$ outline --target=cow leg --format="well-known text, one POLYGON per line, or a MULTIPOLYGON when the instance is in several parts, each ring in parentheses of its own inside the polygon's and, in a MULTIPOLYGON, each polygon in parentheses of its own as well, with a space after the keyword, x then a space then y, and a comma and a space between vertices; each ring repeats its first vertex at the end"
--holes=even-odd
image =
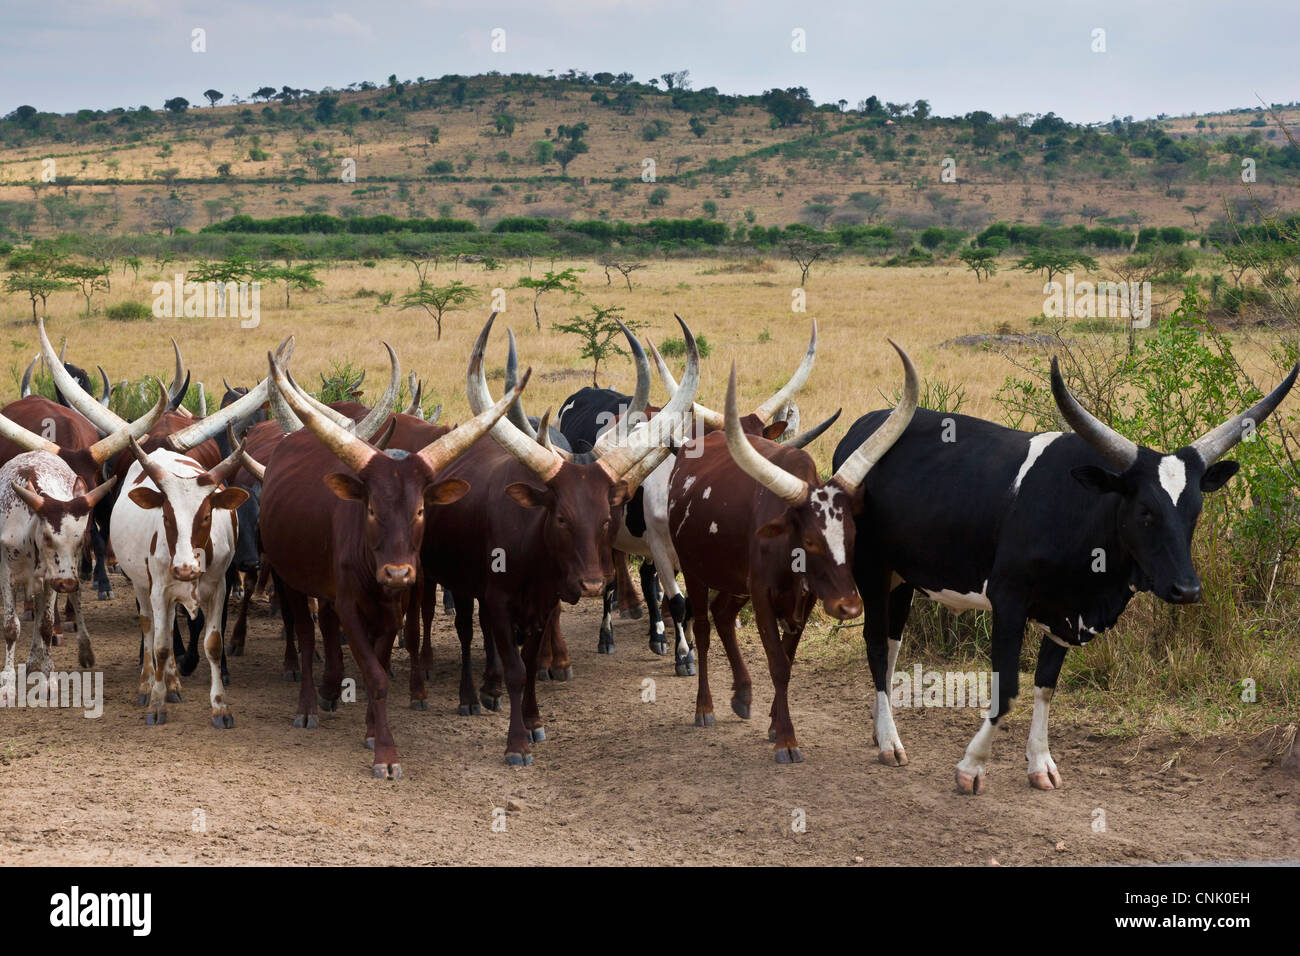
MULTIPOLYGON (((201 612, 192 618, 186 615, 187 625, 189 633, 189 643, 187 647, 181 644, 177 644, 177 664, 181 676, 188 677, 194 672, 198 665, 199 659, 198 644, 206 626, 206 615, 201 612)), ((179 627, 174 635, 179 640, 179 627)))
MULTIPOLYGON (((689 603, 678 587, 676 577, 673 553, 660 533, 653 528, 646 534, 653 557, 652 567, 668 598, 669 611, 673 621, 675 636, 675 672, 677 676, 693 676, 696 672, 695 650, 687 640, 686 625, 691 616, 689 603)), ((706 591, 700 594, 707 597, 706 591)))
POLYGON ((858 586, 864 598, 865 609, 863 630, 869 664, 876 692, 873 716, 874 734, 877 745, 879 762, 887 766, 904 766, 909 762, 893 718, 890 695, 893 675, 901 643, 901 634, 913 592, 911 586, 902 583, 892 593, 889 589, 893 572, 879 567, 858 576, 858 586))
MULTIPOLYGON (((426 578, 425 591, 421 605, 422 641, 420 665, 424 670, 424 676, 426 680, 432 679, 432 636, 433 622, 437 607, 437 583, 431 578, 426 578)), ((444 587, 443 592, 444 603, 451 599, 451 592, 444 587)), ((471 628, 473 604, 470 600, 471 628)), ((453 612, 457 609, 453 600, 453 612)))
POLYGON ((138 621, 141 633, 140 648, 140 671, 137 695, 137 705, 142 707, 147 706, 154 678, 153 665, 152 642, 153 626, 148 594, 141 598, 137 592, 137 603, 138 621))
POLYGON ((733 712, 743 719, 749 719, 751 715, 752 693, 752 680, 742 656, 736 637, 735 626, 737 615, 749 599, 719 592, 710 604, 714 623, 726 653, 733 676, 733 694, 731 705, 733 712))
MULTIPOLYGON (((776 617, 764 596, 758 594, 754 601, 755 620, 766 654, 774 691, 769 738, 775 745, 775 759, 779 764, 802 762, 803 756, 798 745, 788 707, 788 685, 793 662, 783 642, 776 617)), ((791 645, 791 650, 797 639, 797 635, 791 645)))
MULTIPOLYGON (((389 679, 385 665, 380 656, 386 643, 389 654, 393 641, 393 633, 384 623, 389 616, 380 607, 377 621, 367 621, 353 604, 332 608, 349 637, 348 643, 363 678, 368 700, 366 746, 374 750, 373 775, 379 779, 401 779, 403 775, 396 748, 388 723, 387 702, 389 679)), ((318 614, 330 605, 320 602, 318 614)), ((304 658, 304 667, 310 663, 304 658)))
POLYGON ((1044 635, 1041 641, 1034 679, 1034 705, 1026 754, 1028 765, 1028 774, 1030 785, 1039 790, 1061 789, 1062 781, 1048 748, 1048 716, 1050 704, 1068 648, 1044 635))
POLYGON ((51 600, 53 607, 53 623, 51 641, 51 646, 62 646, 63 630, 61 616, 57 598, 52 595, 51 600))
POLYGON ((649 617, 649 646, 652 652, 658 655, 665 655, 668 650, 665 626, 662 617, 660 606, 658 580, 654 563, 648 557, 642 561, 639 571, 639 578, 649 617))
MULTIPOLYGON (((527 766, 532 764, 531 737, 523 722, 523 695, 526 679, 526 669, 514 639, 514 632, 505 600, 501 595, 490 594, 480 601, 480 623, 486 640, 490 639, 493 643, 504 675, 505 686, 510 700, 510 710, 506 749, 506 762, 513 766, 527 766)), ((538 645, 534 644, 530 650, 535 653, 538 645)))
POLYGON ((448 589, 443 587, 443 604, 444 614, 449 616, 455 614, 457 608, 455 599, 453 593, 448 589))
POLYGON ((9 706, 16 702, 17 685, 15 659, 15 645, 20 634, 21 624, 12 582, 7 566, 0 566, 0 586, 3 590, 3 629, 5 645, 5 658, 3 671, 0 671, 0 703, 9 706))
POLYGON ((239 600, 239 610, 228 643, 228 652, 230 656, 243 656, 245 651, 247 627, 247 617, 249 608, 254 596, 254 589, 251 583, 247 583, 239 600))
POLYGON ((202 621, 207 632, 203 639, 204 653, 210 667, 211 676, 210 693, 211 718, 214 728, 227 729, 234 727, 233 716, 225 699, 225 689, 222 678, 221 667, 224 656, 222 629, 222 607, 225 602, 226 594, 224 580, 203 608, 202 621))
MULTIPOLYGON (((479 605, 479 614, 480 630, 483 635, 485 651, 485 664, 482 683, 480 687, 480 697, 483 707, 495 711, 500 710, 500 699, 504 691, 501 666, 496 644, 494 639, 490 637, 485 609, 480 598, 479 605)), ((473 601, 466 597, 465 601, 472 607, 473 601)), ((457 608, 462 601, 457 601, 457 608)))
POLYGON ((343 669, 343 662, 339 620, 332 604, 324 601, 320 606, 319 621, 324 652, 324 663, 322 681, 316 698, 321 710, 332 712, 337 710, 342 691, 343 669))
MULTIPOLYGON (((277 579, 277 592, 280 596, 282 611, 286 621, 286 633, 297 637, 298 662, 293 662, 300 668, 296 672, 300 685, 300 691, 293 724, 294 728, 313 729, 318 726, 318 703, 313 681, 312 671, 315 637, 314 628, 308 608, 306 596, 284 584, 282 580, 277 579)), ((289 679, 290 662, 286 656, 285 678, 289 679)))
POLYGON ((54 614, 56 601, 50 588, 41 588, 36 594, 34 600, 34 616, 33 639, 27 662, 28 673, 40 670, 48 677, 52 669, 52 658, 50 654, 50 648, 53 637, 54 614))
MULTIPOLYGON (((537 671, 535 675, 529 679, 529 684, 538 679, 545 681, 550 679, 550 669, 552 658, 552 646, 550 641, 540 639, 537 652, 532 659, 536 665, 537 671)), ((526 639, 527 635, 523 635, 521 639, 526 639)))
POLYGON ((96 519, 92 519, 90 532, 91 536, 91 549, 93 553, 94 560, 92 577, 96 588, 98 600, 111 600, 114 596, 108 574, 106 557, 109 549, 107 540, 106 529, 100 527, 100 522, 96 519))
MULTIPOLYGON (((455 626, 461 649, 461 668, 459 688, 459 716, 478 715, 482 713, 482 706, 492 706, 487 697, 483 697, 482 705, 474 687, 472 672, 473 600, 463 600, 456 603, 455 626)), ((444 594, 450 593, 444 589, 444 594)))
POLYGON ((620 611, 620 617, 627 619, 639 619, 642 615, 641 599, 633 583, 628 566, 628 557, 626 553, 616 550, 612 552, 615 571, 616 587, 620 611))
POLYGON ((990 602, 993 608, 992 635, 992 655, 995 701, 980 729, 967 747, 963 759, 956 765, 956 784, 963 793, 976 794, 982 789, 985 763, 990 759, 994 735, 1002 719, 1009 711, 1011 703, 1018 695, 1019 659, 1026 618, 1023 609, 1011 600, 991 595, 990 602))
POLYGON ((602 598, 603 602, 602 619, 598 639, 597 653, 602 654, 614 654, 614 641, 612 625, 614 607, 616 595, 616 586, 612 582, 605 585, 602 598))
POLYGON ((551 631, 555 624, 559 614, 559 607, 558 603, 541 628, 528 626, 521 652, 521 656, 525 666, 525 680, 523 698, 523 722, 530 741, 534 743, 544 741, 546 736, 536 697, 536 679, 539 669, 540 650, 549 647, 551 631))
POLYGON ((167 721, 166 706, 171 696, 169 692, 174 670, 172 632, 175 620, 175 607, 160 595, 150 594, 150 619, 151 629, 145 655, 151 665, 152 677, 145 715, 146 725, 161 725, 167 721))
POLYGON ((409 656, 409 678, 410 708, 418 710, 428 710, 427 694, 424 669, 420 659, 420 625, 426 578, 421 570, 416 584, 411 590, 407 607, 403 620, 403 641, 409 656))
MULTIPOLYGON (((692 621, 696 647, 699 651, 695 723, 697 727, 712 727, 715 721, 713 704, 709 685, 707 659, 710 641, 708 610, 707 601, 699 601, 692 621)), ((686 578, 686 585, 688 596, 691 592, 707 598, 707 588, 700 582, 686 578)))
MULTIPOLYGON (((299 681, 301 676, 299 669, 296 636, 300 619, 307 622, 310 628, 310 616, 307 610, 305 598, 301 601, 301 613, 295 613, 295 607, 281 598, 286 588, 279 576, 272 572, 272 579, 274 583, 275 612, 281 615, 285 649, 282 674, 285 681, 299 681)), ((309 634, 309 639, 314 639, 314 635, 309 634)))
POLYGON ((555 611, 549 622, 542 642, 549 644, 550 654, 549 676, 551 680, 565 682, 573 678, 573 669, 571 660, 560 626, 560 610, 557 602, 555 611))

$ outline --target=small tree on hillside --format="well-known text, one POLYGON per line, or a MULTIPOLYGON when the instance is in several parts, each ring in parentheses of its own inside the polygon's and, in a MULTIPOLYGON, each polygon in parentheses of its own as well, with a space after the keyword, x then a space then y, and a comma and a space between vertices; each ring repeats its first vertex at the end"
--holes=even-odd
POLYGON ((59 274, 63 262, 60 256, 46 249, 32 249, 16 252, 10 256, 7 265, 11 273, 5 280, 4 291, 15 294, 20 293, 28 295, 31 301, 34 321, 38 315, 36 302, 40 300, 42 313, 46 310, 48 296, 54 292, 71 290, 75 287, 59 274))
MULTIPOLYGON (((593 304, 589 306, 592 315, 586 316, 578 315, 565 322, 552 325, 555 331, 578 336, 581 342, 579 357, 593 360, 592 387, 598 387, 598 375, 601 364, 614 355, 628 354, 617 344, 622 337, 622 330, 619 324, 624 307, 614 306, 603 307, 593 304)), ((636 320, 626 320, 624 324, 633 332, 647 324, 636 320)))
POLYGON ((1065 249, 1037 248, 1029 251, 1027 255, 1016 262, 1015 268, 1031 273, 1042 271, 1045 275, 1045 283, 1050 284, 1058 274, 1068 272, 1077 267, 1090 271, 1098 271, 1098 263, 1091 256, 1065 249))
POLYGON ((799 266, 801 270, 800 287, 804 285, 811 267, 817 260, 830 255, 835 249, 834 244, 791 233, 783 238, 783 243, 789 255, 799 266))
POLYGON ((438 286, 422 281, 416 288, 402 297, 402 309, 423 308, 435 322, 437 340, 441 338, 443 314, 446 312, 478 298, 478 292, 457 279, 447 285, 438 286))
POLYGON ((537 330, 541 329, 539 306, 539 301, 542 295, 549 292, 563 292, 580 299, 582 293, 578 285, 578 272, 586 270, 569 268, 560 272, 548 271, 542 278, 522 277, 516 287, 534 290, 533 305, 537 330))
POLYGON ((86 300, 86 317, 91 316, 91 299, 95 293, 105 293, 109 291, 109 266, 84 265, 68 263, 58 269, 57 276, 67 281, 70 287, 75 286, 86 300))
POLYGON ((209 89, 203 92, 204 97, 208 100, 211 107, 214 107, 223 98, 223 94, 221 92, 214 89, 209 89))

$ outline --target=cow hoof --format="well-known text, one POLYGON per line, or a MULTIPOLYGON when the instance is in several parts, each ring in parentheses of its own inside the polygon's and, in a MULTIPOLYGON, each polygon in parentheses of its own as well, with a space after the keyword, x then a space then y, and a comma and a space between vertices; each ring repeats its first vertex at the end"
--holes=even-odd
POLYGON ((460 716, 472 716, 481 715, 482 709, 479 703, 461 704, 458 712, 460 716))
POLYGON ((666 655, 668 651, 668 645, 665 639, 657 638, 652 638, 649 643, 650 650, 655 654, 661 656, 666 655))
POLYGON ((181 692, 177 690, 169 690, 166 695, 166 703, 179 703, 183 701, 183 698, 181 692))
POLYGON ((63 635, 61 631, 54 632, 51 638, 51 646, 61 646, 63 643, 63 635))
POLYGON ((1046 770, 1033 772, 1028 775, 1029 784, 1035 789, 1048 791, 1062 788, 1062 781, 1058 771, 1053 767, 1046 770))
POLYGON ((375 739, 372 735, 365 738, 364 745, 366 749, 373 751, 375 748, 375 739))
POLYGON ((373 765, 373 774, 376 779, 382 779, 401 780, 403 775, 400 764, 395 763, 393 764, 377 764, 373 765))
POLYGON ((780 764, 798 763, 803 762, 803 756, 799 747, 791 747, 789 748, 777 748, 775 752, 776 762, 780 764))
POLYGON ((614 654, 614 646, 612 640, 607 642, 603 637, 598 643, 597 652, 599 654, 614 654))
POLYGON ((244 656, 244 645, 232 645, 228 650, 228 656, 244 656))
POLYGON ((676 659, 675 671, 677 676, 695 676, 697 672, 694 651, 692 650, 685 655, 678 655, 676 659))
POLYGON ((95 660, 93 651, 88 647, 79 652, 78 660, 80 668, 88 669, 93 667, 95 660))
POLYGON ((410 703, 410 709, 414 710, 425 711, 429 710, 429 705, 427 699, 417 698, 413 698, 410 703))
POLYGON ((282 679, 288 682, 295 682, 300 680, 300 672, 296 670, 286 669, 282 673, 282 679))
POLYGON ((958 768, 956 772, 956 783, 958 790, 966 794, 975 795, 982 791, 984 782, 984 775, 981 770, 973 774, 958 768))
POLYGON ((487 694, 480 694, 480 700, 483 707, 488 710, 496 712, 500 711, 500 697, 494 697, 487 694))
POLYGON ((547 739, 544 727, 538 727, 527 731, 530 741, 536 743, 542 742, 547 739))
POLYGON ((143 707, 148 705, 151 696, 147 693, 139 693, 136 699, 137 706, 143 707))
POLYGON ((545 668, 538 668, 535 679, 538 681, 545 681, 550 679, 549 673, 549 669, 545 668))
POLYGON ((550 668, 549 675, 551 680, 559 682, 567 682, 573 678, 573 669, 571 665, 563 669, 550 668))
POLYGON ((422 668, 421 673, 422 679, 426 681, 432 681, 432 672, 431 668, 427 668, 422 668))
POLYGON ((320 709, 329 712, 334 712, 338 710, 339 702, 337 698, 332 699, 328 699, 323 696, 318 694, 318 705, 320 709))
POLYGON ((908 759, 902 747, 896 747, 891 749, 883 749, 878 752, 878 758, 880 763, 886 766, 906 766, 908 763, 908 759))
POLYGON ((227 709, 220 712, 214 712, 212 716, 212 722, 214 727, 218 729, 231 729, 234 725, 234 719, 227 709))
POLYGON ((167 720, 167 714, 165 709, 161 708, 152 708, 146 712, 145 717, 146 725, 151 726, 165 724, 167 720))
POLYGON ((731 705, 733 712, 739 717, 746 720, 750 719, 751 713, 750 701, 733 698, 731 705))
POLYGON ((114 594, 112 590, 101 590, 98 591, 97 596, 98 600, 102 601, 113 600, 114 598, 114 594))
POLYGON ((715 715, 711 712, 707 713, 697 713, 695 719, 695 726, 700 727, 710 727, 714 726, 715 720, 715 715))
POLYGON ((643 616, 644 612, 643 607, 637 606, 638 607, 620 610, 620 618, 625 619, 638 620, 643 616))
POLYGON ((297 729, 316 729, 318 726, 318 719, 316 714, 299 714, 294 717, 293 726, 297 729))
POLYGON ((531 766, 533 762, 532 754, 523 754, 507 752, 506 757, 507 764, 511 766, 531 766))

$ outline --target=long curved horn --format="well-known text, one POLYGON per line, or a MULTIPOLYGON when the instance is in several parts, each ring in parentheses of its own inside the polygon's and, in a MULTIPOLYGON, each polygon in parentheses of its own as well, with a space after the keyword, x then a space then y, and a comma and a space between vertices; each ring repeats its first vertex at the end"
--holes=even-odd
POLYGON ((0 413, 0 437, 13 443, 26 451, 43 451, 56 455, 60 453, 60 446, 27 429, 0 413))
POLYGON ((539 422, 537 440, 539 444, 568 461, 573 462, 573 453, 556 447, 551 440, 550 431, 551 431, 550 420, 551 409, 548 407, 539 422))
POLYGON ((198 416, 202 418, 207 416, 206 395, 204 384, 199 381, 197 398, 198 410, 198 416))
POLYGON ((241 453, 241 462, 244 468, 256 479, 260 482, 264 482, 265 476, 265 466, 258 462, 244 449, 241 453))
MULTIPOLYGON (((550 481, 564 465, 564 459, 541 446, 533 439, 506 420, 498 420, 491 426, 491 434, 494 440, 535 474, 544 482, 550 481)), ((483 368, 486 343, 497 313, 493 312, 480 333, 473 349, 467 371, 467 392, 471 410, 477 417, 493 405, 483 368)), ((448 434, 460 431, 463 426, 448 434)))
POLYGON ((837 421, 842 411, 842 407, 821 423, 806 431, 784 439, 780 443, 789 447, 803 448, 819 437, 837 421))
POLYGON ((517 401, 531 375, 531 367, 524 371, 518 384, 506 392, 502 399, 478 414, 469 421, 453 429, 421 450, 417 453, 435 475, 467 450, 481 437, 497 426, 511 404, 517 401))
POLYGON ((636 371, 636 383, 633 395, 629 404, 629 412, 637 415, 636 421, 642 420, 650 397, 650 371, 648 359, 640 343, 622 321, 615 319, 629 343, 636 371))
MULTIPOLYGON (((540 441, 539 432, 533 427, 524 410, 522 399, 512 404, 506 415, 509 422, 522 432, 535 440, 540 441)), ((503 388, 509 390, 515 386, 517 375, 517 356, 515 338, 511 329, 507 329, 508 343, 508 350, 504 383, 503 388)))
POLYGON ((216 466, 197 478, 200 485, 222 485, 229 481, 241 467, 244 450, 244 442, 241 441, 231 453, 216 466))
POLYGON ((184 452, 221 433, 238 421, 254 413, 268 399, 269 385, 267 379, 263 379, 259 384, 237 400, 207 416, 202 418, 194 424, 172 434, 167 439, 169 447, 178 452, 184 452))
POLYGON ((92 489, 87 492, 83 497, 88 507, 92 509, 109 493, 118 481, 118 475, 112 475, 92 489))
POLYGON ((904 366, 905 380, 902 397, 885 421, 849 457, 837 471, 831 480, 850 493, 857 488, 870 470, 898 440, 911 422, 919 401, 919 379, 912 361, 905 351, 891 339, 890 343, 897 351, 904 366))
POLYGON ((688 351, 687 369, 681 387, 676 390, 670 400, 656 416, 633 427, 629 432, 622 423, 601 433, 593 449, 598 457, 596 463, 614 480, 629 474, 638 463, 644 461, 644 468, 638 470, 644 478, 670 453, 667 443, 684 428, 686 418, 692 408, 699 381, 699 355, 696 340, 686 323, 677 315, 688 351), (626 437, 620 440, 620 433, 625 433, 626 437))
POLYGON ((33 489, 30 479, 21 484, 15 480, 10 482, 12 488, 35 515, 45 503, 44 497, 33 489))
POLYGON ((190 382, 190 372, 186 371, 183 382, 174 395, 169 392, 169 400, 168 409, 174 411, 185 411, 182 407, 183 401, 188 391, 190 382))
POLYGON ((422 396, 423 392, 423 385, 422 380, 417 380, 415 372, 411 371, 408 378, 412 398, 403 413, 423 420, 422 396))
POLYGON ((1191 446, 1200 456, 1207 467, 1225 454, 1242 439, 1245 429, 1258 425, 1272 413, 1295 384, 1300 368, 1300 363, 1296 363, 1286 378, 1270 393, 1246 412, 1230 419, 1193 442, 1191 446))
MULTIPOLYGON (((706 428, 717 430, 723 429, 725 423, 724 414, 695 402, 693 406, 693 413, 697 421, 706 428)), ((655 360, 659 375, 671 399, 679 387, 662 356, 658 351, 653 342, 648 340, 651 352, 655 360)), ((676 320, 682 322, 680 316, 675 315, 676 320)))
POLYGON ((308 403, 314 410, 340 427, 354 433, 356 424, 354 420, 326 404, 321 402, 296 383, 291 373, 286 370, 285 375, 290 386, 302 400, 308 403))
POLYGON ((64 335, 58 356, 59 364, 64 364, 65 360, 67 344, 67 337, 64 335))
POLYGON ((386 420, 393 414, 401 387, 400 364, 395 350, 387 342, 383 343, 389 354, 391 366, 390 380, 387 387, 369 413, 358 423, 353 426, 353 433, 362 436, 372 436, 386 420))
POLYGON ((177 400, 178 390, 182 399, 190 378, 186 375, 180 349, 174 337, 171 341, 173 345, 175 358, 175 368, 173 381, 168 389, 168 395, 174 407, 177 400))
POLYGON ((756 408, 753 415, 766 422, 792 398, 806 382, 814 366, 817 346, 817 324, 814 318, 809 345, 805 354, 795 372, 786 384, 765 402, 756 408))
POLYGON ((102 366, 97 366, 100 373, 102 382, 102 393, 99 401, 102 406, 109 407, 112 388, 110 380, 102 366))
POLYGON ((440 418, 442 411, 442 405, 438 404, 432 411, 426 419, 427 423, 431 425, 436 424, 440 418))
POLYGON ((45 329, 43 317, 38 317, 37 323, 42 356, 58 390, 75 410, 88 420, 105 436, 126 427, 128 423, 100 404, 79 385, 56 356, 45 329))
POLYGON ((340 461, 360 473, 379 452, 364 441, 316 411, 287 380, 285 371, 279 366, 272 354, 267 355, 272 378, 278 391, 294 413, 340 461))
POLYGON ((377 435, 370 439, 370 443, 380 450, 386 450, 391 441, 397 425, 397 419, 395 415, 389 418, 387 426, 377 435))
POLYGON ((268 399, 272 416, 284 432, 291 433, 298 431, 304 426, 302 422, 286 402, 280 389, 268 377, 268 399))
POLYGON ((169 475, 159 463, 153 461, 148 454, 144 452, 135 437, 131 436, 129 440, 129 446, 137 460, 141 465, 144 473, 161 491, 162 485, 162 480, 169 475))
POLYGON ((158 389, 158 399, 150 411, 136 420, 92 444, 87 450, 96 464, 104 464, 126 448, 130 440, 144 438, 161 418, 167 407, 166 394, 161 382, 154 378, 158 389))
POLYGON ((808 483, 780 467, 759 453, 751 444, 741 427, 737 404, 736 366, 733 359, 725 407, 725 428, 727 447, 734 461, 744 472, 790 505, 797 506, 807 501, 810 491, 808 483))
POLYGON ((24 398, 31 395, 31 390, 30 385, 33 372, 36 365, 41 360, 41 355, 38 353, 27 367, 22 377, 20 387, 20 398, 24 398))
POLYGON ((1060 373, 1056 356, 1051 359, 1051 386, 1055 401, 1063 417, 1070 427, 1096 451, 1122 472, 1127 470, 1136 462, 1139 448, 1136 444, 1101 422, 1081 406, 1065 385, 1060 373))

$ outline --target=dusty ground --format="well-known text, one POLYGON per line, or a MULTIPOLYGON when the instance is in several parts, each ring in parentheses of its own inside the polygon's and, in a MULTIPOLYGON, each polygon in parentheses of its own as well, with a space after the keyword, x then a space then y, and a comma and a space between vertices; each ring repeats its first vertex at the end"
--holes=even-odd
MULTIPOLYGON (((912 764, 899 770, 875 763, 866 705, 869 681, 866 669, 813 660, 796 669, 791 702, 806 763, 776 766, 765 733, 770 684, 751 631, 744 636, 755 683, 754 720, 743 722, 729 713, 725 663, 714 681, 719 723, 709 731, 692 727, 695 679, 673 678, 671 662, 648 652, 642 621, 618 622, 614 657, 595 654, 598 605, 588 602, 563 618, 577 672, 572 683, 538 685, 547 734, 530 769, 508 768, 503 759, 506 715, 456 716, 456 645, 449 618, 437 618, 437 664, 427 713, 406 710, 406 654, 397 651, 393 726, 407 779, 393 783, 370 779, 363 704, 345 705, 310 732, 290 727, 297 688, 281 680, 278 622, 256 611, 245 657, 232 660, 235 728, 221 733, 208 724, 205 669, 185 681, 185 701, 171 706, 166 726, 147 727, 135 702, 134 608, 119 577, 115 602, 87 602, 107 698, 103 718, 89 721, 74 711, 0 710, 0 847, 5 863, 648 864, 986 864, 1083 863, 1297 858, 1300 854, 1300 777, 1275 766, 1259 743, 1113 740, 1072 714, 1068 693, 1058 696, 1053 716, 1053 753, 1067 785, 1055 794, 1030 791, 1023 771, 1028 709, 1016 712, 996 749, 984 795, 969 799, 954 792, 952 768, 979 719, 969 710, 909 710, 898 718, 912 764), (656 702, 642 703, 642 680, 655 680, 656 702), (492 829, 494 808, 504 809, 505 832, 492 829), (1105 813, 1105 832, 1093 831, 1098 808, 1105 813), (801 810, 806 832, 791 828, 801 810)), ((75 668, 75 640, 55 649, 56 668, 75 668)))

